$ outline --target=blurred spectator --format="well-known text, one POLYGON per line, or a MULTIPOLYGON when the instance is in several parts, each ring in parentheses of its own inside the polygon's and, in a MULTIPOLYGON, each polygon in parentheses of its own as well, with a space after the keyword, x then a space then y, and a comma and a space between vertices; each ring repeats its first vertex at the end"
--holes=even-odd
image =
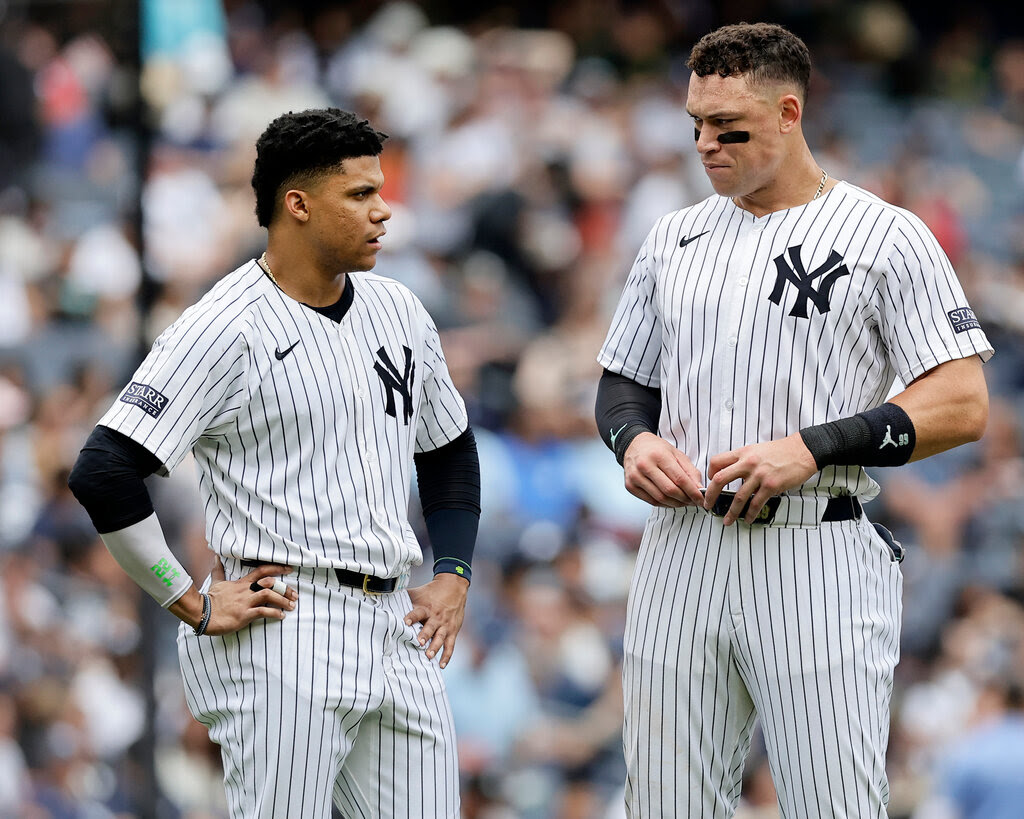
POLYGON ((936 778, 936 795, 924 803, 914 814, 914 819, 1012 819, 1019 816, 1024 799, 1024 689, 1016 679, 994 679, 980 694, 972 727, 955 743, 939 766, 936 778))
POLYGON ((0 77, 4 78, 0 85, 0 202, 11 194, 10 190, 14 185, 25 182, 24 176, 38 149, 41 130, 34 114, 35 107, 32 72, 9 49, 5 44, 0 43, 0 77))
POLYGON ((4 691, 0 696, 0 815, 16 816, 20 810, 29 800, 31 792, 31 782, 28 766, 24 755, 17 741, 18 716, 14 699, 4 691))
POLYGON ((523 728, 539 717, 537 696, 524 658, 517 648, 497 635, 480 636, 472 624, 468 628, 460 660, 453 668, 447 682, 450 695, 458 705, 455 709, 455 719, 460 732, 460 743, 465 742, 464 752, 459 756, 462 769, 473 775, 510 760, 512 748, 523 728))

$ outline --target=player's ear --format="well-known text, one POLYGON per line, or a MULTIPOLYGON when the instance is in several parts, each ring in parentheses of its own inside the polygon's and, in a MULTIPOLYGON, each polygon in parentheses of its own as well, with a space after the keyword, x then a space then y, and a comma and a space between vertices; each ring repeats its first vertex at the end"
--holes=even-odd
POLYGON ((309 217, 308 198, 306 192, 298 189, 290 189, 284 195, 284 209, 285 213, 302 222, 308 221, 309 217))
POLYGON ((797 127, 802 116, 802 103, 799 97, 791 93, 782 95, 779 99, 778 106, 779 126, 782 133, 789 133, 797 127))

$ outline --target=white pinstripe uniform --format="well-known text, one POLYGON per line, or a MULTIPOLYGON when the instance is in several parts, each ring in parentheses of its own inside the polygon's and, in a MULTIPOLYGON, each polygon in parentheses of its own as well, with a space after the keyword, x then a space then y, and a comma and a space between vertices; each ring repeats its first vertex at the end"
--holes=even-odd
MULTIPOLYGON (((626 800, 631 815, 714 818, 733 816, 755 713, 760 717, 784 817, 884 818, 888 792, 884 762, 893 671, 898 660, 902 581, 898 562, 866 519, 819 523, 828 497, 849 493, 869 501, 879 488, 861 467, 827 467, 783 498, 773 526, 730 525, 697 508, 653 508, 644 534, 630 593, 625 642, 625 750, 628 773, 626 800)), ((850 184, 840 183, 819 200, 757 218, 720 195, 659 219, 637 257, 598 360, 605 368, 662 391, 659 434, 683 452, 706 477, 710 457, 745 445, 778 439, 807 426, 847 417, 882 404, 896 376, 905 384, 945 361, 992 352, 943 251, 918 218, 850 184)))
POLYGON ((248 573, 241 560, 301 567, 284 580, 299 587, 298 607, 282 621, 260 619, 232 635, 196 637, 184 624, 179 630, 179 652, 189 707, 222 748, 228 799, 234 817, 328 817, 332 795, 346 817, 458 816, 459 800, 454 729, 441 675, 402 618, 413 607, 405 590, 377 596, 338 584, 334 567, 385 577, 402 577, 423 558, 407 516, 413 454, 447 444, 468 427, 463 401, 452 385, 433 322, 417 299, 400 283, 372 273, 349 273, 354 301, 339 323, 285 296, 253 261, 229 274, 159 338, 127 389, 100 422, 127 435, 154 453, 169 472, 191 449, 198 464, 210 547, 221 556, 229 581, 248 573))

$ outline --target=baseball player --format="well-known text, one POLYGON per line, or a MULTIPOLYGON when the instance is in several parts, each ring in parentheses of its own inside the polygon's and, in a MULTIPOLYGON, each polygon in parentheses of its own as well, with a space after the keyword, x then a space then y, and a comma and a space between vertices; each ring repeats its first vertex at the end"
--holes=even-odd
POLYGON ((440 671, 450 659, 462 621, 479 515, 479 464, 463 401, 452 384, 433 322, 413 294, 396 281, 371 273, 391 211, 383 198, 379 156, 385 136, 349 112, 324 108, 275 118, 259 139, 253 179, 259 223, 268 228, 267 252, 229 274, 164 332, 86 443, 69 481, 113 555, 142 588, 182 620, 177 641, 189 708, 221 747, 228 801, 233 818, 330 817, 332 800, 347 817, 454 817, 459 815, 458 771, 453 723, 440 671), (153 472, 169 473, 191 450, 198 465, 208 541, 223 569, 197 587, 167 546, 142 479, 153 472), (407 590, 408 572, 423 559, 406 514, 414 463, 435 562, 432 582, 407 590))
POLYGON ((703 37, 693 49, 686 107, 694 122, 696 147, 717 195, 659 219, 638 252, 598 361, 604 366, 596 412, 600 432, 623 466, 626 489, 654 506, 643 536, 629 598, 624 663, 626 798, 629 815, 723 819, 734 814, 754 717, 759 715, 783 817, 884 818, 888 796, 885 756, 894 665, 898 662, 902 548, 867 520, 862 507, 880 488, 863 467, 900 465, 980 437, 987 419, 987 394, 980 364, 993 353, 944 254, 920 219, 846 182, 831 179, 810 154, 800 128, 811 68, 805 43, 778 25, 743 24, 719 29, 703 37), (909 386, 885 402, 896 379, 909 386))

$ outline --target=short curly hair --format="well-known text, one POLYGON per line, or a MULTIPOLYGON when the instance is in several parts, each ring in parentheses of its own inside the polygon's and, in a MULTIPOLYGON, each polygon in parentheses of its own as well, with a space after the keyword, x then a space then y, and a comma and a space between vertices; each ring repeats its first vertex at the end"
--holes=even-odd
POLYGON ((811 62, 809 50, 803 41, 781 25, 765 23, 740 23, 721 27, 703 36, 692 49, 687 65, 697 76, 702 77, 717 74, 723 77, 746 75, 755 84, 785 82, 794 84, 800 89, 803 100, 806 101, 810 82, 811 62))
POLYGON ((257 153, 251 183, 256 196, 256 217, 261 226, 268 227, 273 219, 282 190, 305 186, 328 174, 343 170, 343 159, 380 155, 387 135, 372 128, 369 123, 350 112, 335 108, 323 108, 283 114, 270 123, 256 142, 257 153))

